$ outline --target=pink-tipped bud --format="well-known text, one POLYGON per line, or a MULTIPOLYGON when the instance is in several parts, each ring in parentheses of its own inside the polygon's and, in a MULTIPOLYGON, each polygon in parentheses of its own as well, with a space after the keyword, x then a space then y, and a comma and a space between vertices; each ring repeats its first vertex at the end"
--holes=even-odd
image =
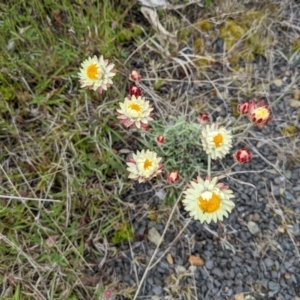
POLYGON ((250 102, 246 102, 239 104, 237 107, 238 112, 242 115, 244 115, 248 114, 250 107, 250 102))
POLYGON ((135 81, 139 81, 141 80, 141 76, 139 72, 135 70, 133 70, 130 75, 129 78, 131 80, 135 81))
POLYGON ((142 92, 140 88, 135 85, 131 85, 129 89, 129 95, 132 96, 133 96, 133 95, 137 97, 142 96, 142 92))
POLYGON ((250 104, 249 112, 248 113, 248 117, 250 121, 251 122, 261 128, 272 119, 271 117, 271 113, 269 105, 265 105, 263 100, 259 102, 256 102, 254 99, 250 104))
POLYGON ((207 114, 203 114, 197 117, 197 121, 201 124, 205 124, 209 122, 209 118, 207 114))
POLYGON ((114 298, 114 294, 112 290, 110 289, 108 289, 104 291, 102 296, 103 300, 112 300, 114 298))
POLYGON ((244 164, 250 162, 252 158, 252 156, 250 152, 247 148, 243 148, 238 150, 234 153, 233 157, 237 163, 238 162, 240 164, 244 164))
POLYGON ((149 131, 150 127, 150 125, 149 124, 141 123, 141 129, 144 131, 149 131))
POLYGON ((177 182, 178 180, 179 182, 180 176, 180 175, 178 171, 170 171, 172 172, 168 173, 167 177, 167 181, 170 183, 172 183, 172 184, 177 182))
POLYGON ((162 135, 160 135, 156 137, 157 146, 160 147, 165 141, 166 140, 164 136, 162 135))

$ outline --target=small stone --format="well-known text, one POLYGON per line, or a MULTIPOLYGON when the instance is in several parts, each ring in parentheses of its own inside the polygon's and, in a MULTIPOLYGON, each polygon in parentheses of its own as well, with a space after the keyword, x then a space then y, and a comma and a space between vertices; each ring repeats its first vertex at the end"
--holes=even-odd
POLYGON ((290 279, 291 277, 290 273, 286 272, 284 275, 285 279, 290 279))
POLYGON ((188 260, 191 265, 198 266, 203 266, 204 264, 203 258, 202 260, 200 257, 193 255, 191 255, 188 260))
POLYGON ((249 295, 248 294, 245 298, 245 300, 256 300, 253 296, 249 295))
POLYGON ((254 235, 260 232, 260 229, 256 223, 252 221, 249 221, 247 224, 248 230, 249 228, 250 233, 254 235))
POLYGON ((153 296, 152 295, 151 300, 159 300, 161 299, 157 296, 153 296))
POLYGON ((287 200, 293 200, 294 198, 292 194, 290 192, 286 191, 285 190, 284 194, 287 200))
POLYGON ((186 268, 182 266, 178 265, 176 265, 175 268, 175 270, 177 274, 181 274, 185 272, 186 272, 186 268))
POLYGON ((192 265, 189 267, 189 270, 190 272, 195 273, 195 272, 197 269, 197 267, 192 265))
POLYGON ((158 296, 162 294, 163 291, 161 287, 159 286, 154 286, 152 290, 154 294, 158 296))
POLYGON ((273 83, 278 87, 281 87, 283 83, 281 79, 276 79, 276 81, 275 79, 273 83))
POLYGON ((173 258, 171 254, 172 253, 168 253, 166 257, 167 262, 171 265, 173 264, 173 258))
POLYGON ((299 100, 300 98, 300 90, 298 89, 297 89, 293 91, 293 97, 295 100, 299 100))
POLYGON ((291 178, 292 172, 290 170, 286 170, 285 172, 285 176, 288 180, 289 179, 291 178))
POLYGON ((260 215, 258 213, 254 213, 252 216, 252 221, 256 222, 260 219, 260 215))
POLYGON ((159 233, 156 229, 157 228, 152 227, 148 232, 148 237, 149 241, 156 245, 157 246, 159 246, 161 238, 161 235, 159 233))
POLYGON ((222 271, 220 271, 222 270, 218 268, 214 268, 212 272, 212 273, 220 278, 223 278, 224 275, 222 271))
POLYGON ((269 268, 273 266, 274 265, 274 261, 270 258, 268 256, 265 260, 264 258, 264 264, 267 265, 265 266, 269 268))
POLYGON ((213 260, 206 260, 205 265, 206 268, 210 270, 214 267, 214 263, 213 260))
POLYGON ((298 100, 291 99, 289 102, 289 105, 292 107, 296 108, 300 107, 300 101, 298 100))
POLYGON ((272 281, 269 281, 268 283, 268 287, 270 290, 271 291, 277 293, 280 289, 280 284, 277 283, 272 281))
POLYGON ((238 293, 240 294, 235 294, 234 297, 235 300, 244 300, 245 298, 243 293, 238 293))
POLYGON ((282 233, 286 232, 285 231, 285 229, 281 226, 277 228, 277 232, 282 233))

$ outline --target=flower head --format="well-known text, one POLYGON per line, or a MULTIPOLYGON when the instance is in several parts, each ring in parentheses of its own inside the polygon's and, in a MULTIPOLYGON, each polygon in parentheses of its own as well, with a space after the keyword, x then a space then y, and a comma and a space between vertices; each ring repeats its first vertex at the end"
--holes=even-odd
POLYGON ((146 101, 144 97, 138 96, 140 97, 137 97, 133 95, 129 98, 126 97, 124 102, 120 104, 120 109, 116 109, 119 114, 117 118, 121 120, 120 122, 124 124, 127 128, 131 126, 139 128, 144 127, 148 124, 148 121, 154 120, 150 117, 153 115, 152 111, 153 109, 149 103, 149 101, 146 101))
POLYGON ((219 128, 218 129, 218 125, 214 123, 215 124, 208 125, 202 130, 202 134, 200 137, 202 141, 203 148, 207 154, 207 155, 211 155, 212 160, 213 159, 221 158, 223 157, 228 153, 232 146, 232 136, 231 132, 223 127, 219 128))
POLYGON ((244 164, 250 162, 252 158, 252 156, 250 152, 247 148, 243 148, 238 150, 233 154, 233 156, 234 160, 240 164, 244 164))
POLYGON ((113 84, 112 77, 114 77, 116 72, 113 68, 114 68, 114 64, 108 64, 108 60, 104 60, 102 55, 99 59, 96 56, 87 58, 81 65, 81 68, 78 74, 80 79, 81 87, 89 89, 96 90, 101 94, 103 90, 105 90, 113 84))
POLYGON ((129 89, 129 95, 131 96, 135 95, 133 96, 139 97, 137 96, 142 96, 142 92, 140 88, 135 85, 131 85, 129 89))
POLYGON ((248 117, 251 122, 259 127, 263 127, 265 124, 271 120, 271 113, 269 105, 265 105, 263 100, 259 102, 255 101, 257 100, 252 100, 250 104, 249 112, 248 113, 248 117))
POLYGON ((198 115, 197 121, 201 124, 205 124, 209 122, 209 119, 207 114, 203 114, 199 116, 198 115))
POLYGON ((180 176, 180 175, 178 171, 174 170, 175 171, 170 171, 172 172, 168 173, 167 177, 167 181, 170 183, 172 183, 172 184, 177 182, 178 180, 179 182, 180 176))
POLYGON ((218 179, 217 177, 212 179, 208 178, 204 180, 197 176, 197 179, 189 183, 189 188, 184 191, 185 199, 182 201, 185 206, 185 210, 189 212, 190 216, 197 220, 198 219, 201 223, 205 222, 209 223, 212 221, 216 222, 220 219, 222 221, 224 216, 228 218, 228 212, 231 212, 235 205, 230 199, 234 197, 233 193, 227 186, 222 183, 217 183, 218 179))
POLYGON ((158 147, 160 147, 165 141, 166 140, 164 136, 162 135, 160 135, 156 137, 156 142, 158 147))
POLYGON ((141 76, 139 72, 135 70, 133 70, 130 75, 129 78, 130 79, 134 81, 139 81, 141 80, 141 76))
POLYGON ((242 103, 237 106, 237 111, 238 109, 239 114, 244 115, 248 114, 250 106, 250 102, 246 102, 242 103))
POLYGON ((134 180, 138 180, 141 183, 151 179, 156 176, 160 173, 162 172, 163 166, 160 162, 162 158, 158 157, 156 153, 149 150, 142 150, 141 152, 137 151, 137 153, 133 154, 133 158, 131 158, 127 164, 128 168, 126 169, 130 172, 129 177, 130 178, 134 180))

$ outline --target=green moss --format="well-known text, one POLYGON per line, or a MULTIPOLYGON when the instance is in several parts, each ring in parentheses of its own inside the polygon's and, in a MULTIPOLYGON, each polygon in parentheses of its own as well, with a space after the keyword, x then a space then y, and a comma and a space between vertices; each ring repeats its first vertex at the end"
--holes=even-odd
POLYGON ((199 38, 197 38, 194 42, 193 47, 194 51, 196 54, 200 54, 204 52, 205 48, 205 43, 204 45, 203 39, 199 38))
POLYGON ((205 31, 209 31, 211 28, 212 27, 210 22, 206 20, 203 20, 199 21, 196 25, 200 30, 205 31))
POLYGON ((182 28, 184 29, 180 29, 177 33, 177 39, 179 42, 183 42, 184 43, 188 41, 189 35, 189 30, 186 28, 182 28))
POLYGON ((114 232, 113 236, 111 241, 112 241, 113 244, 118 244, 123 242, 132 241, 133 241, 134 235, 134 230, 129 222, 125 222, 127 223, 123 223, 118 226, 118 230, 114 232))
POLYGON ((300 37, 299 37, 295 39, 292 46, 292 51, 293 53, 299 50, 300 48, 300 37))
POLYGON ((237 117, 241 116, 240 115, 237 108, 238 106, 238 100, 234 98, 231 100, 231 107, 233 112, 233 116, 237 117))
POLYGON ((292 136, 300 131, 299 128, 296 127, 293 123, 289 123, 288 125, 281 130, 281 134, 284 136, 291 136, 291 138, 295 138, 293 137, 292 136))

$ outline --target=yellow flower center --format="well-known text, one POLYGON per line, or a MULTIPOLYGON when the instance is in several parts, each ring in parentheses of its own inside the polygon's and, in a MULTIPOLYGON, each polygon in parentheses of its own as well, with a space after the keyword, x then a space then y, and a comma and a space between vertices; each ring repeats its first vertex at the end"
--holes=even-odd
POLYGON ((264 107, 259 107, 261 108, 257 108, 255 111, 254 109, 254 114, 256 119, 266 119, 270 116, 268 115, 270 114, 268 109, 264 107))
POLYGON ((211 197, 208 199, 204 199, 201 195, 198 199, 198 204, 200 209, 204 212, 208 213, 212 213, 218 210, 221 204, 221 201, 219 196, 214 193, 211 193, 211 197))
POLYGON ((135 103, 131 103, 129 106, 129 108, 136 111, 137 112, 141 112, 141 106, 139 104, 135 103))
POLYGON ((220 147, 223 141, 223 137, 219 132, 213 139, 213 141, 215 145, 217 148, 220 147))
POLYGON ((152 162, 152 161, 147 158, 144 162, 144 169, 146 170, 151 167, 153 163, 152 162))
POLYGON ((92 64, 88 66, 87 71, 87 75, 89 79, 96 80, 98 79, 98 68, 96 64, 92 64))

